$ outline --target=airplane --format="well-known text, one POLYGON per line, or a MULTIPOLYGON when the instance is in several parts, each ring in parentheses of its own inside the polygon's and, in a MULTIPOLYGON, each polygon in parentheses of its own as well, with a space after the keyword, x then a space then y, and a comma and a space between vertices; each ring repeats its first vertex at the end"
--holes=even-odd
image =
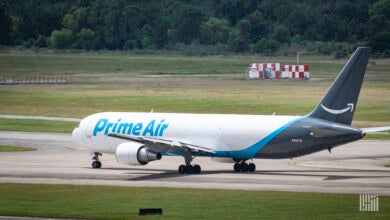
POLYGON ((159 160, 164 156, 184 156, 184 163, 178 167, 178 173, 183 174, 201 174, 201 165, 191 164, 194 158, 200 156, 207 156, 216 161, 232 163, 234 172, 254 172, 257 168, 253 162, 247 163, 248 160, 252 161, 256 158, 293 158, 325 150, 331 152, 332 148, 363 138, 366 132, 388 131, 390 127, 383 127, 360 129, 351 125, 368 61, 370 51, 370 47, 359 47, 350 58, 320 102, 311 113, 301 116, 251 115, 225 114, 204 114, 117 112, 106 112, 94 114, 82 119, 80 123, 74 130, 72 134, 73 139, 80 147, 87 148, 93 153, 92 168, 101 168, 102 164, 99 158, 103 153, 114 154, 118 163, 128 165, 145 165, 152 161, 159 160))

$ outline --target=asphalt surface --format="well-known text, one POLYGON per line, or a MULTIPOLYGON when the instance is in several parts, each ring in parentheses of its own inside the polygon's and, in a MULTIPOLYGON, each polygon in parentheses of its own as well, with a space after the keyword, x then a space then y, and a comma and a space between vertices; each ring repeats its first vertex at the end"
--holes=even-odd
POLYGON ((77 149, 71 139, 71 134, 18 132, 4 132, 0 133, 0 145, 13 145, 35 147, 38 151, 22 152, 0 152, 0 182, 33 183, 107 185, 136 186, 195 188, 259 190, 293 191, 300 192, 321 192, 390 195, 390 169, 384 166, 390 163, 390 141, 359 141, 333 149, 331 153, 325 151, 299 158, 277 160, 259 159, 253 160, 257 167, 257 171, 253 173, 233 173, 232 164, 215 162, 207 158, 195 158, 193 163, 201 165, 203 172, 199 175, 181 175, 177 173, 177 167, 185 161, 180 157, 164 157, 159 161, 150 162, 147 166, 125 166, 117 163, 114 155, 104 155, 100 158, 104 166, 100 169, 91 169, 91 156, 87 150, 77 149))

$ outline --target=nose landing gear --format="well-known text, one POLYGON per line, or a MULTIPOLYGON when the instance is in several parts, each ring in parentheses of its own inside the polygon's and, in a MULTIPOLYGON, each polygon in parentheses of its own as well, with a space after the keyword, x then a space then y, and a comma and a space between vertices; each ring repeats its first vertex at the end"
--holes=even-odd
POLYGON ((99 160, 99 156, 102 156, 102 153, 97 152, 93 152, 94 154, 93 158, 91 159, 93 160, 92 164, 92 168, 101 168, 102 164, 99 160))

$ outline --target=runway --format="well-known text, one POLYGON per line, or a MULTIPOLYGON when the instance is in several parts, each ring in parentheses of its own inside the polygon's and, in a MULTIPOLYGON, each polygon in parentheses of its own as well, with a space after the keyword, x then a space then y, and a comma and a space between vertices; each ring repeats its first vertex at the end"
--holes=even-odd
POLYGON ((257 171, 253 173, 233 173, 231 164, 214 162, 208 158, 196 158, 193 162, 202 166, 202 173, 198 175, 179 175, 176 168, 185 161, 180 157, 164 157, 159 161, 150 162, 147 166, 124 166, 117 163, 114 155, 103 155, 101 159, 104 166, 100 169, 90 169, 91 157, 88 151, 76 149, 70 134, 17 132, 0 132, 0 145, 8 144, 33 147, 39 149, 37 151, 23 152, 6 152, 0 153, 0 182, 68 184, 114 185, 127 186, 198 188, 225 189, 294 191, 301 192, 321 192, 390 195, 390 168, 383 166, 390 163, 390 141, 367 141, 363 140, 333 149, 331 154, 325 151, 299 158, 278 160, 255 159, 257 171))

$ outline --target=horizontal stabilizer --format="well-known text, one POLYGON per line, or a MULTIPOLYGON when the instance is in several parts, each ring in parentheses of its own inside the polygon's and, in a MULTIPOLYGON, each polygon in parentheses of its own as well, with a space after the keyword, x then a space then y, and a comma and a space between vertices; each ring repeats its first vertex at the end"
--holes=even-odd
POLYGON ((364 128, 359 128, 362 130, 366 133, 371 133, 385 131, 390 131, 390 126, 386 126, 382 127, 378 127, 364 128))

